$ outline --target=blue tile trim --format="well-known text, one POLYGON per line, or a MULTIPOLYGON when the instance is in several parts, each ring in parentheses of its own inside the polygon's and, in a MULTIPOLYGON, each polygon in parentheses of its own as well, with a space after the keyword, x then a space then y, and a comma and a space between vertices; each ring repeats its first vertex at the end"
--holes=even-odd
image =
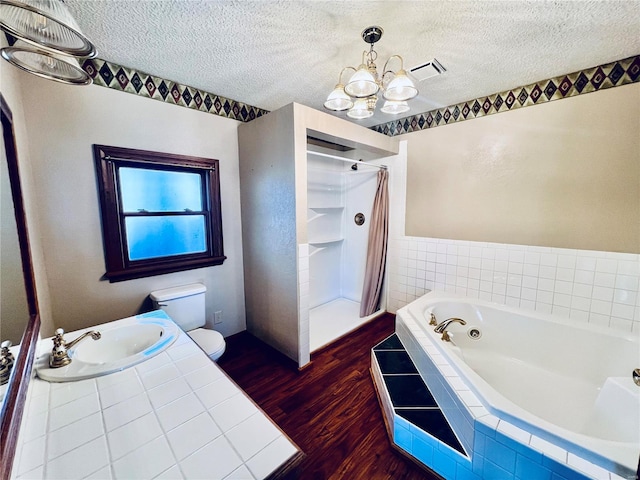
POLYGON ((394 136, 478 118, 485 116, 540 104, 628 84, 640 82, 640 54, 631 57, 549 79, 542 80, 528 85, 467 101, 446 107, 418 114, 371 127, 371 129, 389 136, 394 136))

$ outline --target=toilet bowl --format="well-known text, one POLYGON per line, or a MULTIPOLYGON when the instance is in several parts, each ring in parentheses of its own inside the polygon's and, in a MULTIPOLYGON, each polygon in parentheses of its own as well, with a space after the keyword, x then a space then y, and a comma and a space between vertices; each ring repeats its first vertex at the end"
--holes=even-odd
POLYGON ((218 331, 202 327, 206 326, 206 309, 205 298, 206 286, 198 283, 153 291, 150 296, 155 308, 164 310, 173 321, 185 331, 193 340, 212 360, 217 361, 222 355, 227 347, 224 338, 218 331))

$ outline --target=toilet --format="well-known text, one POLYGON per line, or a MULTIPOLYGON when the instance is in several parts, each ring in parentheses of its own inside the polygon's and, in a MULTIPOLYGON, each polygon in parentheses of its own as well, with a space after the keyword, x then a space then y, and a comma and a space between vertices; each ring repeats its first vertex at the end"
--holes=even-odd
POLYGON ((206 289, 204 285, 197 283, 188 285, 153 291, 149 294, 155 308, 164 310, 173 321, 185 331, 192 339, 212 360, 217 361, 225 351, 226 346, 224 338, 218 331, 202 328, 206 322, 205 295, 206 289))

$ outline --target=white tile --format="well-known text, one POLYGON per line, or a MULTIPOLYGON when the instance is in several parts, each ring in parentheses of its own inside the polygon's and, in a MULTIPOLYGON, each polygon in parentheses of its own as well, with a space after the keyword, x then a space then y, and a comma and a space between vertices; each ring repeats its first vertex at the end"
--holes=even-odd
POLYGON ((112 458, 117 459, 126 455, 145 444, 158 437, 163 433, 154 413, 150 413, 109 432, 107 436, 112 458))
POLYGON ((63 405, 50 411, 49 428, 49 432, 65 426, 99 411, 100 407, 97 393, 93 393, 63 405))
POLYGON ((176 347, 175 346, 165 351, 174 362, 193 355, 198 355, 202 356, 202 351, 195 343, 191 342, 185 342, 184 344, 176 347))
POLYGON ((599 258, 598 257, 596 265, 596 272, 614 273, 615 274, 617 270, 617 261, 609 259, 599 258))
POLYGON ((552 304, 553 302, 553 293, 550 291, 543 291, 539 290, 537 293, 536 298, 536 302, 539 303, 552 304))
POLYGON ((102 412, 107 431, 113 430, 127 423, 148 413, 152 412, 152 407, 146 394, 142 394, 115 405, 104 410, 102 412))
MULTIPOLYGON (((25 418, 23 416, 23 420, 20 432, 20 442, 27 442, 46 434, 48 416, 48 412, 45 412, 34 415, 30 415, 25 418)), ((30 411, 30 404, 28 408, 30 411)))
POLYGON ((577 269, 589 271, 596 271, 596 265, 597 259, 592 257, 580 256, 577 257, 576 268, 577 269))
POLYGON ((181 472, 178 466, 176 465, 166 470, 159 475, 153 478, 155 480, 180 480, 185 479, 181 472))
POLYGON ((118 479, 128 480, 138 478, 151 478, 163 472, 175 464, 175 459, 167 442, 164 437, 159 437, 127 455, 112 464, 115 478, 118 479))
POLYGON ((243 465, 237 469, 233 472, 224 478, 224 480, 255 480, 255 478, 247 468, 245 465, 243 465))
POLYGON ((109 463, 108 450, 105 437, 100 435, 100 437, 48 462, 46 470, 48 478, 69 480, 79 478, 83 478, 97 471, 109 463))
POLYGON ((121 383, 107 387, 98 391, 102 408, 104 409, 140 394, 145 391, 140 381, 137 376, 134 376, 125 380, 121 383))
POLYGON ((530 446, 546 455, 547 456, 554 459, 559 460, 563 463, 566 463, 567 459, 567 451, 536 436, 532 435, 530 443, 530 446))
POLYGON ((614 292, 614 302, 629 305, 634 305, 640 299, 639 295, 637 291, 633 291, 616 289, 614 292))
POLYGON ((538 281, 538 290, 541 290, 551 292, 554 290, 555 285, 555 281, 552 279, 543 278, 539 278, 538 281))
POLYGON ((98 412, 76 422, 54 431, 47 436, 47 455, 49 460, 53 459, 70 451, 104 434, 102 415, 98 412))
POLYGON ((16 480, 40 480, 44 479, 44 464, 19 476, 15 477, 16 480))
POLYGON ((587 311, 571 309, 570 314, 570 319, 578 321, 587 322, 589 317, 589 312, 587 311))
POLYGON ((608 301, 603 301, 594 299, 591 303, 591 310, 590 308, 591 313, 595 313, 603 315, 610 315, 611 313, 612 303, 608 301))
POLYGON ((238 393, 238 388, 229 380, 225 376, 216 381, 197 390, 196 389, 196 394, 205 407, 205 408, 209 409, 238 393))
POLYGON ((531 434, 517 427, 510 423, 500 420, 498 425, 497 430, 525 445, 528 445, 531 439, 531 434))
POLYGON ((618 289, 637 291, 639 287, 639 276, 622 275, 618 274, 615 281, 615 288, 618 289))
POLYGON ((568 464, 580 471, 584 472, 594 479, 601 480, 610 480, 609 472, 601 467, 597 466, 592 463, 569 452, 568 455, 568 464))
POLYGON ((612 307, 611 315, 614 317, 618 317, 623 319, 632 320, 634 316, 635 307, 630 305, 626 305, 614 303, 612 307))
POLYGON ((182 374, 187 374, 214 363, 208 356, 207 356, 202 353, 202 351, 198 350, 198 353, 181 359, 175 362, 175 365, 182 374))
POLYGON ((163 366, 171 363, 171 359, 166 352, 161 352, 161 353, 152 358, 141 363, 135 366, 135 369, 141 376, 152 372, 163 366))
POLYGON ((17 469, 15 466, 14 469, 18 475, 22 475, 44 464, 45 462, 46 441, 46 437, 43 436, 29 442, 24 443, 21 447, 19 455, 16 452, 16 460, 18 460, 17 469))
POLYGON ((570 295, 566 295, 561 293, 555 293, 553 298, 553 302, 554 306, 569 307, 571 306, 572 297, 570 295))
POLYGON ((261 413, 257 413, 224 434, 245 462, 246 461, 269 444, 281 434, 279 430, 272 424, 272 422, 261 413))
POLYGON ((84 478, 84 480, 110 480, 112 479, 111 470, 109 466, 106 466, 84 478))
POLYGON ((640 256, 637 256, 638 260, 632 261, 618 261, 618 274, 629 275, 640 275, 640 256))
POLYGON ((210 411, 213 418, 223 431, 227 431, 234 427, 254 414, 258 411, 257 407, 242 393, 240 393, 213 407, 210 411))
MULTIPOLYGON (((149 372, 141 373, 141 379, 146 389, 149 390, 153 388, 164 384, 181 376, 181 375, 177 368, 171 362, 170 364, 163 365, 149 372)), ((142 365, 147 362, 143 362, 142 365)))
POLYGON ((584 284, 574 283, 573 294, 575 296, 586 298, 590 300, 591 296, 592 296, 593 286, 591 285, 584 284))
POLYGON ((67 382, 61 383, 62 386, 55 389, 55 393, 50 395, 50 408, 55 408, 80 398, 96 392, 96 383, 94 379, 86 380, 74 382, 67 382))
POLYGON ((247 466, 256 478, 260 479, 265 478, 283 463, 298 451, 284 436, 281 436, 259 452, 247 462, 247 466))
POLYGON ((98 377, 96 379, 98 390, 105 389, 132 379, 137 378, 137 374, 135 368, 128 368, 128 369, 110 374, 98 377))
POLYGON ((184 379, 178 378, 170 382, 164 384, 152 389, 147 392, 150 400, 155 409, 157 409, 191 392, 191 389, 184 379))
POLYGON ((461 391, 457 393, 459 396, 468 407, 480 407, 484 405, 482 403, 475 394, 470 391, 461 391))
POLYGON ((180 462, 181 468, 187 478, 192 479, 218 479, 223 478, 235 470, 242 465, 241 459, 224 436, 220 436, 200 450, 180 462))
POLYGON ((594 281, 595 274, 593 271, 583 270, 575 270, 574 280, 576 283, 587 284, 591 285, 594 281))
POLYGON ((168 432, 167 437, 175 455, 179 461, 190 455, 204 446, 222 434, 220 430, 208 413, 203 413, 168 432))
POLYGON ((209 364, 197 370, 183 375, 184 378, 192 389, 195 390, 211 383, 219 379, 224 377, 223 371, 211 362, 209 364))
POLYGON ((597 272, 594 277, 594 281, 593 284, 597 286, 607 287, 612 288, 615 286, 615 281, 616 277, 614 274, 597 272))
POLYGON ((165 431, 169 431, 203 412, 204 408, 201 403, 197 398, 193 392, 188 394, 160 408, 156 412, 161 425, 165 431))
POLYGON ((566 294, 570 295, 572 293, 573 287, 573 282, 564 281, 560 280, 556 280, 555 283, 554 287, 554 291, 562 294, 566 294))

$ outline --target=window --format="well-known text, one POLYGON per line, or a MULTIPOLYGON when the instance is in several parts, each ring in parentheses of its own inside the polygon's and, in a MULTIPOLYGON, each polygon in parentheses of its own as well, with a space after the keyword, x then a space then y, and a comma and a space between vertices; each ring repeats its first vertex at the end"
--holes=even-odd
POLYGON ((145 151, 98 145, 93 145, 99 186, 106 268, 106 278, 113 282, 221 264, 224 260, 219 185, 219 171, 218 160, 145 151))

